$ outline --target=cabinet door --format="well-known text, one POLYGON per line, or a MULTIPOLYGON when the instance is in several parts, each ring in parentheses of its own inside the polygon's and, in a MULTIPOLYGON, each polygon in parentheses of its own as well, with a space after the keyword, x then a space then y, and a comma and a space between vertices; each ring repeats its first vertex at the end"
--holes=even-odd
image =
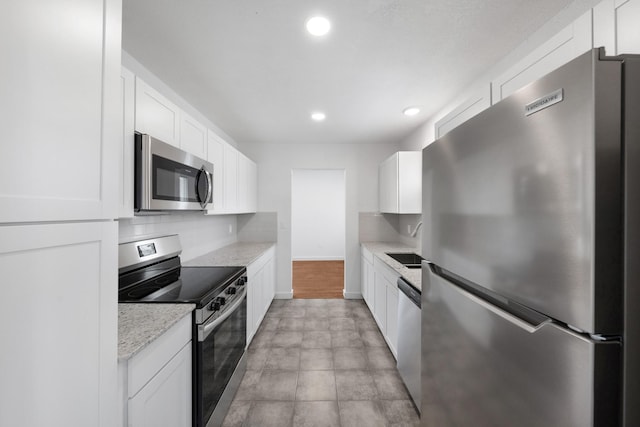
POLYGON ((366 267, 368 271, 367 278, 367 292, 369 300, 367 302, 371 311, 373 309, 375 302, 375 289, 374 291, 375 280, 373 268, 373 265, 367 262, 366 267))
POLYGON ((417 214, 421 213, 422 207, 422 153, 420 151, 410 152, 398 152, 398 213, 411 214, 417 214))
POLYGON ((607 55, 611 56, 623 54, 636 54, 640 53, 640 33, 637 28, 640 17, 640 0, 604 0, 596 5, 593 10, 594 32, 594 47, 604 46, 607 55))
POLYGON ((136 97, 135 128, 138 132, 150 135, 164 142, 179 148, 180 146, 179 139, 180 111, 178 107, 157 91, 151 87, 139 77, 136 77, 136 97))
POLYGON ((180 124, 180 148, 202 159, 207 159, 207 152, 208 136, 206 127, 190 116, 181 111, 180 114, 181 119, 180 124))
POLYGON ((247 312, 246 331, 247 347, 251 343, 255 330, 254 326, 255 318, 253 306, 255 297, 254 283, 254 276, 248 273, 248 277, 247 281, 245 285, 247 290, 247 312))
POLYGON ((395 154, 381 163, 379 167, 379 211, 387 213, 398 213, 398 156, 395 154))
POLYGON ((249 159, 248 160, 248 179, 247 200, 248 198, 247 207, 247 211, 253 213, 257 212, 257 188, 258 184, 257 179, 257 174, 258 172, 256 163, 249 159))
POLYGON ((134 211, 134 142, 135 136, 134 131, 135 111, 135 75, 130 71, 125 68, 121 68, 121 93, 122 99, 121 141, 119 161, 120 168, 119 215, 120 218, 129 218, 133 217, 134 211))
POLYGON ((270 306, 274 296, 275 274, 275 264, 273 256, 267 263, 264 268, 265 272, 263 278, 264 282, 263 287, 263 297, 262 316, 264 316, 268 310, 270 306))
POLYGON ((224 182, 224 204, 225 212, 229 213, 233 213, 237 212, 238 206, 238 151, 233 147, 228 144, 224 145, 224 167, 223 171, 224 177, 223 184, 224 182))
POLYGON ((2 142, 0 146, 0 223, 17 222, 105 219, 117 217, 118 180, 113 178, 118 172, 118 155, 120 96, 119 86, 121 43, 121 2, 110 0, 68 0, 64 4, 34 0, 3 2, 0 24, 2 31, 2 94, 0 98, 0 116, 2 120, 2 142))
POLYGON ((367 262, 363 255, 362 257, 361 255, 361 291, 363 298, 368 305, 367 280, 368 271, 367 266, 367 262))
POLYGON ((192 360, 191 343, 189 343, 177 354, 133 397, 128 401, 129 426, 136 427, 156 426, 161 427, 190 427, 192 423, 192 360))
POLYGON ((443 136, 451 130, 463 123, 484 110, 491 106, 491 84, 485 84, 480 90, 476 90, 469 98, 441 119, 435 123, 435 139, 439 138, 443 136))
POLYGON ((207 158, 213 165, 213 201, 212 206, 209 204, 207 213, 210 214, 223 213, 225 209, 224 208, 224 154, 227 143, 210 130, 208 132, 208 141, 207 158))
POLYGON ((243 153, 237 152, 238 160, 238 168, 237 172, 238 176, 237 181, 237 205, 236 212, 241 213, 245 213, 249 211, 249 163, 250 161, 243 153))
POLYGON ((541 46, 536 49, 492 82, 492 103, 498 102, 529 83, 545 75, 592 48, 592 13, 591 9, 584 14, 541 46))
POLYGON ((110 221, 0 227, 0 266, 3 294, 0 315, 0 334, 2 338, 0 396, 0 426, 111 426, 116 423, 117 357, 117 222, 110 221))
POLYGON ((398 328, 398 288, 393 284, 389 283, 386 289, 386 336, 387 342, 393 354, 397 358, 398 328))
POLYGON ((379 328, 383 335, 386 335, 386 296, 387 280, 382 274, 377 271, 374 271, 375 280, 374 289, 375 287, 374 304, 374 317, 378 324, 379 328))

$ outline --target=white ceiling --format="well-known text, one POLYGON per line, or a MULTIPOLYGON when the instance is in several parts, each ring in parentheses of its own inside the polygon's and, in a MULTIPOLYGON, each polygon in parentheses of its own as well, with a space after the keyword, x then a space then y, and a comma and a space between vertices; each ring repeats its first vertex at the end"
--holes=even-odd
POLYGON ((566 0, 202 0, 123 0, 123 48, 230 136, 238 142, 301 143, 358 143, 399 142, 485 71, 571 2, 566 0), (304 24, 315 13, 331 19, 332 29, 327 37, 320 39, 307 34, 304 24), (419 106, 423 111, 415 117, 405 117, 401 111, 408 106, 419 106), (316 110, 324 111, 328 118, 322 123, 311 122, 310 113, 316 110))

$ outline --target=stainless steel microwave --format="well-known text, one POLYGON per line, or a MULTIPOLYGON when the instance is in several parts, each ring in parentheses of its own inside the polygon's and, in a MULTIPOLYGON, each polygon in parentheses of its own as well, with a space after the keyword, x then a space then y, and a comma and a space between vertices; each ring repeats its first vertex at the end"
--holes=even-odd
POLYGON ((135 212, 174 210, 204 210, 212 200, 213 181, 213 164, 207 161, 145 134, 135 133, 135 169, 134 208, 135 212))

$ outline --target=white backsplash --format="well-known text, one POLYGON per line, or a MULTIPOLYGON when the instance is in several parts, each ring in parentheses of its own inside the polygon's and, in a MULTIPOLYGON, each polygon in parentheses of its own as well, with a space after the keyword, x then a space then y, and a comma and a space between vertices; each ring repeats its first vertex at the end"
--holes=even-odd
POLYGON ((119 243, 172 234, 178 234, 183 248, 181 259, 186 261, 233 243, 238 240, 236 215, 205 215, 201 212, 174 212, 164 215, 138 216, 131 219, 119 219, 119 243))
POLYGON ((243 214, 237 216, 238 237, 238 241, 243 242, 277 242, 277 212, 259 212, 252 214, 243 214))
POLYGON ((376 212, 359 212, 359 242, 400 242, 413 248, 416 252, 421 253, 421 241, 422 229, 420 229, 415 238, 410 235, 421 220, 422 216, 419 214, 415 215, 411 214, 383 214, 376 212))

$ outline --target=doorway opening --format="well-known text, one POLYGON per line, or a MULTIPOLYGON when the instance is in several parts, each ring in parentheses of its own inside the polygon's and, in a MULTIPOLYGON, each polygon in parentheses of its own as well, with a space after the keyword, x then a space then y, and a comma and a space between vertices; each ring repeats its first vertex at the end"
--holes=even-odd
POLYGON ((291 220, 292 252, 292 278, 293 298, 344 298, 345 229, 346 201, 345 170, 325 169, 293 169, 292 174, 292 216, 291 220))

